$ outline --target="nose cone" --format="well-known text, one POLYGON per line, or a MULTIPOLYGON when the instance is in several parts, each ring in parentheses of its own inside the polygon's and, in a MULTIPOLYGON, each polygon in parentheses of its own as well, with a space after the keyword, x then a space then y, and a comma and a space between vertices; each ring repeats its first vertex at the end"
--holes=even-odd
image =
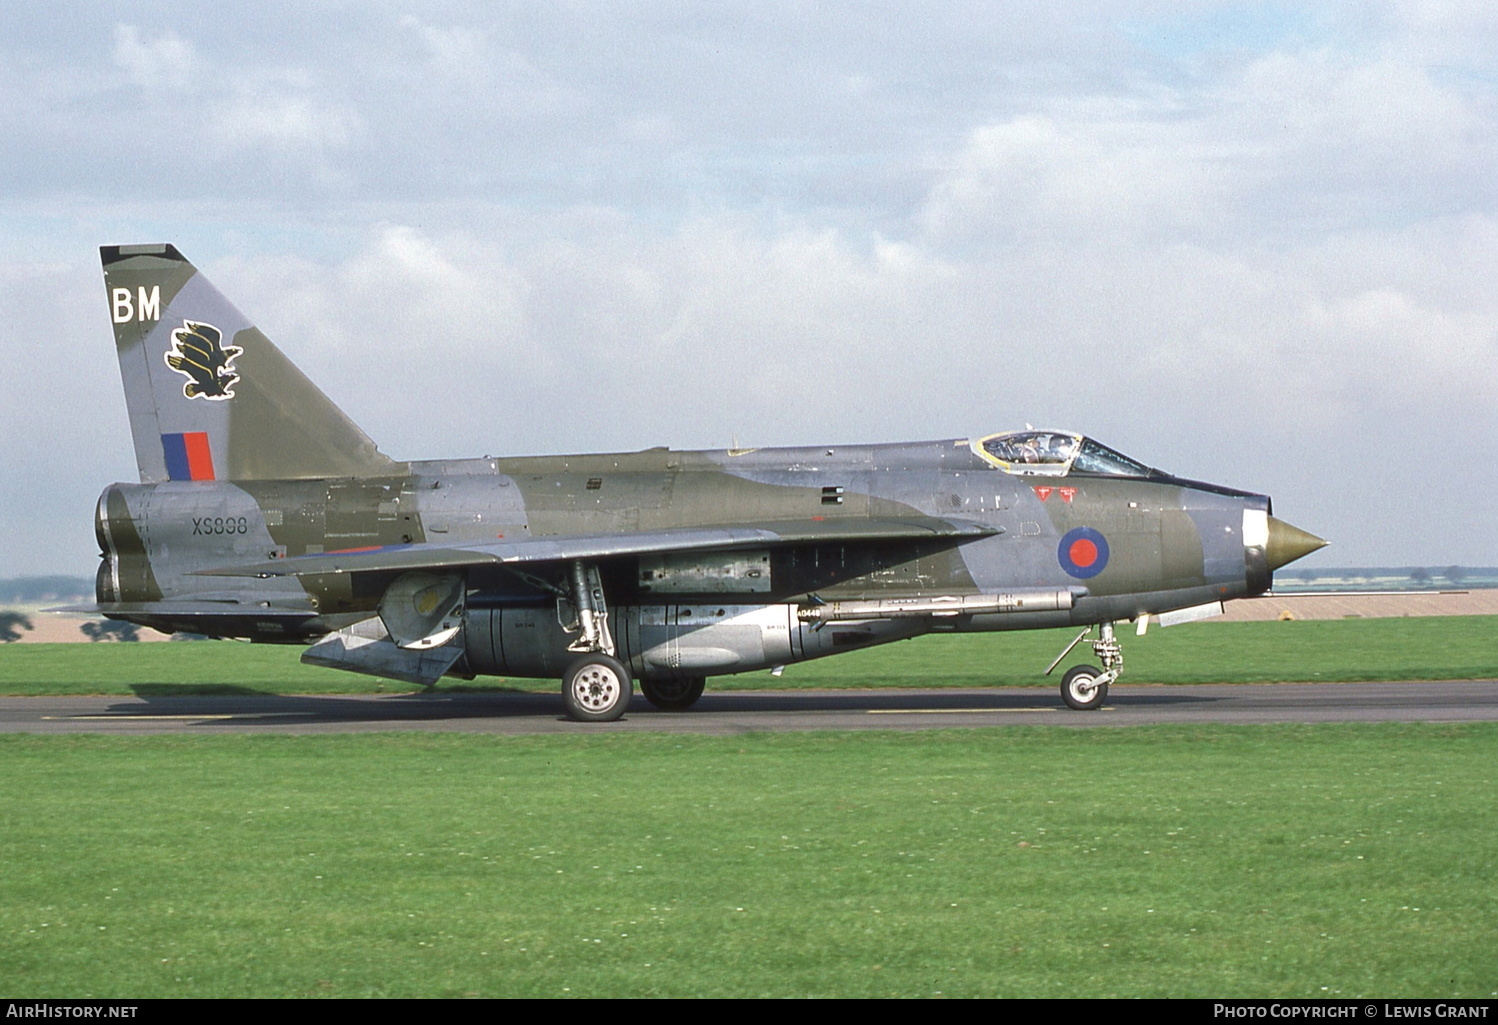
POLYGON ((1270 570, 1276 570, 1327 545, 1327 541, 1271 516, 1268 519, 1268 539, 1265 554, 1270 570))

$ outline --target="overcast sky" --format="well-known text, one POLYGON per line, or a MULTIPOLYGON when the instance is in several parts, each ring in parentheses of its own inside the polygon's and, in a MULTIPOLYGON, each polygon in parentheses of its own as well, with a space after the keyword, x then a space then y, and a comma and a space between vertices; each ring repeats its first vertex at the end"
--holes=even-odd
POLYGON ((1276 514, 1334 542, 1307 564, 1498 565, 1498 8, 1490 3, 1000 3, 258 2, 0 4, 0 311, 0 576, 93 572, 92 505, 105 483, 136 478, 97 254, 99 244, 172 241, 395 458, 886 441, 973 436, 1031 424, 1075 428, 1163 470, 1273 494, 1276 514))

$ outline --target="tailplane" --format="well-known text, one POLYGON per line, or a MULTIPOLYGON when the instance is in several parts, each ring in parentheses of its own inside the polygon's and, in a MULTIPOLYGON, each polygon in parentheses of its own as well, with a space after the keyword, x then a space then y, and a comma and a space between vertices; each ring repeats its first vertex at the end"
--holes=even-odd
POLYGON ((232 480, 378 476, 402 472, 402 468, 378 450, 373 442, 170 244, 102 247, 101 253, 110 310, 141 481, 232 480))

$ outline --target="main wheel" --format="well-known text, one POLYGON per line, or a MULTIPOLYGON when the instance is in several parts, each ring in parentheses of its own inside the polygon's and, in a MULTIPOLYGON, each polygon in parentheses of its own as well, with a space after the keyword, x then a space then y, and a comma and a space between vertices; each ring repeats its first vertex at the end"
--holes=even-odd
POLYGON ((1068 670, 1063 677, 1060 687, 1061 697, 1068 706, 1077 710, 1094 710, 1102 705, 1107 696, 1108 684, 1098 682, 1103 672, 1093 666, 1079 665, 1068 670))
POLYGON ((704 691, 705 677, 692 677, 656 680, 641 678, 640 689, 648 701, 659 709, 670 711, 678 711, 685 710, 695 704, 704 691))
POLYGON ((624 665, 613 657, 600 653, 593 653, 581 657, 572 663, 564 675, 562 682, 563 697, 568 716, 577 721, 601 722, 617 720, 625 711, 633 694, 633 682, 624 665))

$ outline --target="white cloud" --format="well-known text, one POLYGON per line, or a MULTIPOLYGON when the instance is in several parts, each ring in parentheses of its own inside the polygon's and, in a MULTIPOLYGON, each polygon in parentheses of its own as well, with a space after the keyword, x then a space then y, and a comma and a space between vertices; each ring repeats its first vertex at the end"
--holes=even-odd
POLYGON ((1466 407, 1480 415, 1498 392, 1498 312, 1493 309, 1445 308, 1422 303, 1407 293, 1387 288, 1377 288, 1308 304, 1304 317, 1308 331, 1348 385, 1392 402, 1412 396, 1426 396, 1448 409, 1466 407))
POLYGON ((137 26, 120 24, 114 28, 113 61, 134 85, 151 88, 188 88, 200 84, 203 67, 193 44, 169 30, 148 41, 137 26))
POLYGON ((410 14, 400 18, 400 26, 414 33, 426 51, 428 68, 444 76, 476 83, 482 82, 487 76, 489 60, 486 32, 459 27, 444 28, 430 25, 410 14))
POLYGON ((215 137, 220 145, 234 152, 264 148, 275 151, 300 150, 316 152, 347 147, 361 129, 361 119, 355 112, 319 96, 304 82, 289 81, 278 75, 279 81, 246 83, 216 104, 211 115, 215 137))
POLYGON ((1494 186, 1476 171, 1498 157, 1491 95, 1439 82, 1423 68, 1382 57, 1350 57, 1321 49, 1261 56, 1205 88, 1157 90, 1144 99, 1099 97, 1046 103, 1042 110, 974 129, 922 209, 921 222, 934 242, 969 246, 1068 245, 1103 235, 1221 241, 1267 232, 1270 239, 1340 230, 1371 220, 1412 220, 1469 203, 1494 201, 1494 186))
POLYGON ((950 173, 935 186, 921 216, 925 230, 937 241, 1008 247, 1016 244, 1074 244, 1081 238, 1117 232, 1166 234, 1184 230, 1195 235, 1212 199, 1213 154, 1202 152, 1200 144, 1178 138, 1169 124, 1153 124, 1126 108, 1109 120, 1068 120, 1046 115, 1027 115, 973 131, 950 173))
MULTIPOLYGON (((1172 471, 1275 492, 1282 513, 1339 541, 1333 560, 1498 562, 1474 511, 1498 503, 1498 480, 1477 474, 1460 497, 1381 485, 1389 466, 1419 466, 1453 426, 1484 466, 1498 459, 1490 396, 1498 393, 1498 194, 1490 172, 1498 129, 1491 70, 1495 28, 1478 9, 1425 3, 1320 17, 1218 45, 1191 37, 1187 57, 1140 49, 1110 28, 1116 7, 1059 22, 1048 9, 1014 8, 979 32, 961 18, 922 20, 900 47, 882 27, 807 8, 792 34, 763 6, 639 18, 608 8, 501 9, 458 4, 421 18, 355 10, 287 32, 274 5, 135 29, 101 21, 91 44, 115 62, 15 32, 0 61, 0 82, 43 103, 7 113, 10 238, 68 272, 0 280, 0 299, 30 343, 65 322, 78 352, 107 341, 96 270, 77 261, 96 241, 174 240, 392 454, 411 457, 640 447, 885 440, 990 431, 1026 421, 1075 426, 1172 471), (171 126, 171 146, 141 146, 143 126, 171 126)), ((43 437, 69 437, 63 415, 120 451, 117 387, 105 380, 63 411, 31 363, 0 378, 2 408, 43 437)), ((13 453, 0 471, 27 482, 34 466, 13 453)))

